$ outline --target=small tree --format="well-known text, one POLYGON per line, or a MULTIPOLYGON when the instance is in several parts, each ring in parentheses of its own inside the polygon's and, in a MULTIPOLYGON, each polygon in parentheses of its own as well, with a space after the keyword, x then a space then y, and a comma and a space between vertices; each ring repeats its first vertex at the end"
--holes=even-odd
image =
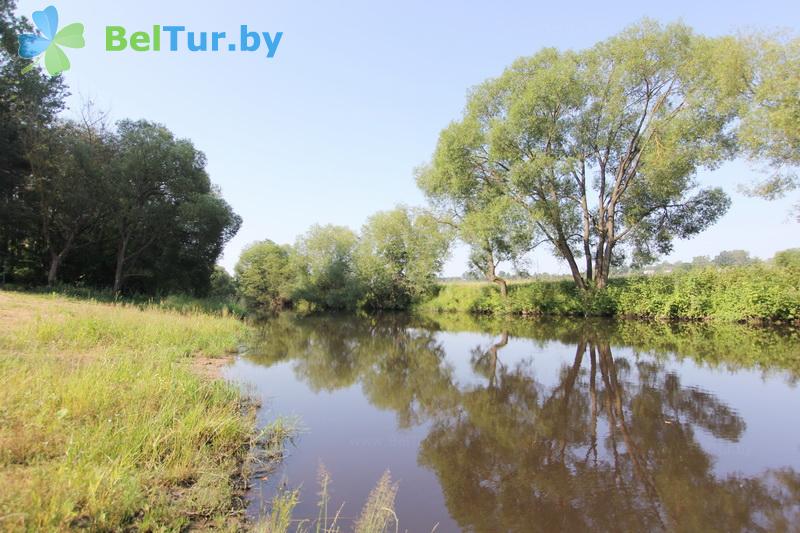
POLYGON ((380 212, 370 217, 362 229, 361 237, 356 255, 356 266, 362 293, 362 303, 365 307, 394 309, 404 308, 433 289, 438 274, 441 270, 449 248, 450 236, 432 216, 422 213, 415 213, 406 208, 401 207, 390 211, 380 212))
POLYGON ((534 228, 528 221, 523 210, 509 198, 503 195, 500 188, 474 174, 474 169, 460 166, 463 160, 449 151, 459 149, 459 138, 464 132, 463 124, 452 124, 441 135, 432 165, 419 169, 417 173, 417 185, 425 194, 437 219, 455 232, 456 237, 470 247, 470 268, 480 273, 489 282, 498 284, 503 297, 507 297, 507 283, 497 270, 499 264, 504 261, 516 262, 533 247, 534 228))
POLYGON ((324 309, 354 308, 358 300, 358 286, 355 274, 354 255, 359 237, 347 227, 328 225, 324 226, 314 225, 304 235, 299 238, 295 246, 295 258, 298 264, 299 280, 295 297, 309 302, 324 309))

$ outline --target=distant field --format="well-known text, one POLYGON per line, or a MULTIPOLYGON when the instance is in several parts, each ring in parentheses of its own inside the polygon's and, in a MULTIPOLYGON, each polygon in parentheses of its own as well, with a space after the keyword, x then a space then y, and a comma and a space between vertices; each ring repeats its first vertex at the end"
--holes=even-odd
MULTIPOLYGON (((551 276, 553 277, 539 278, 529 278, 525 279, 521 278, 510 278, 506 280, 509 285, 516 284, 527 284, 535 282, 545 282, 567 280, 571 280, 570 276, 551 276)), ((465 285, 470 286, 481 285, 490 286, 494 284, 486 280, 479 279, 475 280, 459 279, 443 279, 438 282, 444 285, 465 285)))

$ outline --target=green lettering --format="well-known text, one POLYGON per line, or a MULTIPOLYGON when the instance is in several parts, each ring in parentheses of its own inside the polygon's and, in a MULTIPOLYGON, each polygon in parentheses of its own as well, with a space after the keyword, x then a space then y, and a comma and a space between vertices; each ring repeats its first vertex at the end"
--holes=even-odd
POLYGON ((136 32, 131 35, 130 40, 130 44, 131 48, 135 51, 149 51, 150 36, 145 32, 136 32))
POLYGON ((125 38, 125 34, 126 32, 124 28, 120 26, 106 26, 106 51, 119 51, 124 50, 127 46, 127 42, 125 38))

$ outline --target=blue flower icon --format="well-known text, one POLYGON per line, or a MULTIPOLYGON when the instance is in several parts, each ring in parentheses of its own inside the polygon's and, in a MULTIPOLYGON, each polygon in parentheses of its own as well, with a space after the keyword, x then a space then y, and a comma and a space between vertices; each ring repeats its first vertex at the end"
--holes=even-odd
MULTIPOLYGON (((34 12, 32 18, 37 28, 39 33, 28 33, 19 35, 19 55, 24 58, 36 59, 44 52, 44 62, 45 68, 50 75, 54 76, 70 68, 70 63, 65 53, 60 47, 81 48, 85 46, 84 34, 84 26, 80 23, 72 23, 58 31, 58 12, 54 6, 49 6, 43 10, 34 12)), ((36 64, 35 61, 24 69, 23 73, 29 71, 36 64)))

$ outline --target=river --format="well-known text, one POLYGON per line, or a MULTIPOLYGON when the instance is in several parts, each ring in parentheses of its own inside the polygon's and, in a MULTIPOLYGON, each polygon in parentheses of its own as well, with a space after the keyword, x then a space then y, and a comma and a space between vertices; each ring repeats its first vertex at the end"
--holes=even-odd
POLYGON ((795 530, 800 520, 800 333, 795 329, 763 328, 733 324, 651 323, 633 321, 492 319, 461 315, 299 316, 284 314, 259 325, 239 359, 226 372, 227 378, 245 386, 264 405, 258 414, 261 425, 280 415, 296 416, 302 427, 279 468, 266 479, 253 479, 249 512, 254 516, 266 508, 278 487, 301 488, 295 518, 317 518, 317 479, 321 464, 330 474, 331 515, 343 504, 339 525, 347 532, 373 486, 387 469, 399 486, 395 506, 401 532, 641 531, 706 531, 795 530))

